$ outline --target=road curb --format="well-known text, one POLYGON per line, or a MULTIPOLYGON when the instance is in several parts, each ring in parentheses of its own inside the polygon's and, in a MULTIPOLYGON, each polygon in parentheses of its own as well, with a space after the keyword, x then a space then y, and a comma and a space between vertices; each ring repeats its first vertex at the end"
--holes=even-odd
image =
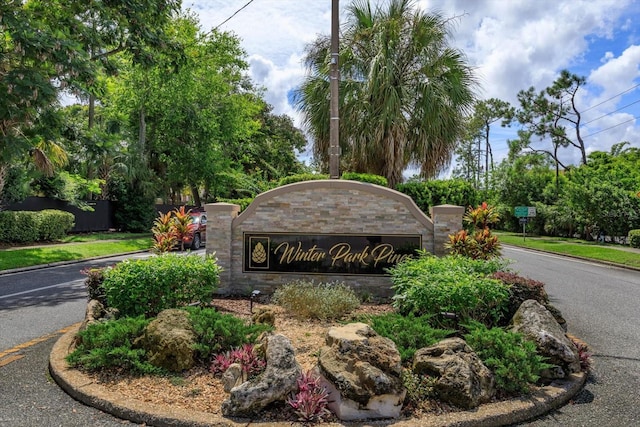
MULTIPOLYGON (((154 426, 191 427, 235 427, 257 424, 264 427, 278 427, 291 426, 292 422, 268 423, 257 420, 249 420, 231 419, 205 412, 191 411, 129 399, 110 391, 79 371, 68 367, 65 358, 73 347, 73 341, 79 326, 68 331, 57 340, 50 354, 49 369, 51 376, 62 389, 76 400, 122 419, 154 426)), ((551 385, 539 388, 532 395, 514 400, 483 405, 474 410, 424 417, 418 419, 391 421, 369 421, 367 425, 402 427, 499 427, 530 420, 545 414, 565 404, 581 390, 587 378, 586 373, 577 373, 562 381, 554 381, 551 385)), ((325 423, 326 427, 363 425, 357 423, 325 423)))
POLYGON ((582 257, 574 255, 555 252, 541 249, 533 248, 511 244, 501 244, 502 246, 514 249, 529 250, 529 251, 553 255, 570 258, 587 262, 625 269, 635 271, 640 271, 640 268, 603 260, 599 260, 590 258, 582 257))
POLYGON ((22 272, 38 270, 51 267, 55 267, 75 264, 110 258, 114 257, 130 255, 149 252, 149 250, 139 250, 137 251, 127 252, 93 257, 75 260, 61 261, 53 263, 35 265, 31 266, 5 270, 0 270, 0 276, 3 275, 22 272))

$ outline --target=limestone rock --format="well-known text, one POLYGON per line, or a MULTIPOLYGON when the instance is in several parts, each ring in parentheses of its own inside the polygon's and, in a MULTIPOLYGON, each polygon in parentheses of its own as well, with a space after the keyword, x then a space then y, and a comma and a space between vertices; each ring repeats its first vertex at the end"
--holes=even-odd
POLYGON ((194 352, 193 347, 196 342, 196 336, 194 332, 187 312, 179 309, 169 309, 163 311, 147 326, 143 335, 137 344, 142 346, 147 352, 149 362, 155 366, 163 368, 173 372, 179 372, 191 368, 194 363, 194 352))
MULTIPOLYGON (((578 351, 575 345, 566 335, 563 329, 547 309, 535 300, 528 300, 523 302, 511 321, 513 331, 521 333, 527 339, 536 343, 539 354, 548 358, 548 362, 561 368, 564 372, 564 376, 580 371, 580 361, 578 351)), ((558 369, 549 371, 556 377, 560 375, 558 369)))
POLYGON ((330 328, 326 338, 326 346, 321 349, 318 361, 319 372, 325 380, 325 385, 330 393, 329 400, 329 407, 341 420, 352 420, 372 418, 394 418, 399 415, 406 392, 403 387, 400 377, 402 369, 400 355, 393 341, 379 335, 367 325, 362 323, 354 323, 342 326, 330 328))
POLYGON ((238 363, 232 363, 222 375, 222 380, 224 391, 228 393, 235 387, 238 386, 244 382, 244 376, 242 370, 242 366, 238 363))
POLYGON ((495 383, 493 375, 462 338, 450 338, 441 341, 433 346, 422 348, 415 353, 413 363, 413 371, 417 374, 425 374, 438 377, 434 387, 440 398, 449 403, 467 409, 475 408, 481 404, 489 402, 495 393, 495 383))
POLYGON ((275 324, 275 313, 272 307, 258 307, 254 312, 251 317, 254 324, 264 324, 272 326, 276 325, 275 324))
POLYGON ((295 358, 295 352, 288 338, 280 334, 268 335, 263 338, 263 344, 265 348, 266 368, 264 372, 255 378, 249 380, 231 389, 229 398, 222 403, 222 413, 226 416, 250 416, 254 415, 271 403, 285 400, 289 394, 297 390, 297 380, 301 373, 301 369, 295 358))

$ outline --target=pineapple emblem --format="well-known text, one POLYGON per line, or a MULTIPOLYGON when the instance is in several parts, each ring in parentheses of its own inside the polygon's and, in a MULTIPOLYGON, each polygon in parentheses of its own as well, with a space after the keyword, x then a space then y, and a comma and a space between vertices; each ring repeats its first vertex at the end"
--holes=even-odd
POLYGON ((257 264, 261 264, 265 263, 267 258, 267 254, 264 247, 261 242, 258 242, 254 247, 252 253, 252 261, 257 264))

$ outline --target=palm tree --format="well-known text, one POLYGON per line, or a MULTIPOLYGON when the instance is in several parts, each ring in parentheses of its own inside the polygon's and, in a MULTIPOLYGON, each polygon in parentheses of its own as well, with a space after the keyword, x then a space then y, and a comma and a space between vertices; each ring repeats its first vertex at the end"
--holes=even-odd
MULTIPOLYGON (((463 130, 463 116, 470 111, 475 99, 473 90, 476 80, 462 53, 448 45, 449 21, 438 14, 428 14, 416 9, 413 0, 390 0, 386 9, 378 7, 373 10, 368 0, 355 0, 348 8, 348 20, 342 30, 340 56, 340 140, 343 168, 357 172, 373 173, 385 176, 392 188, 402 181, 402 173, 409 166, 418 166, 423 177, 434 177, 450 163, 452 151, 463 130)), ((307 48, 306 63, 309 73, 298 94, 297 108, 302 112, 307 129, 314 139, 314 156, 325 168, 328 163, 329 131, 329 86, 330 38, 322 35, 307 48)))

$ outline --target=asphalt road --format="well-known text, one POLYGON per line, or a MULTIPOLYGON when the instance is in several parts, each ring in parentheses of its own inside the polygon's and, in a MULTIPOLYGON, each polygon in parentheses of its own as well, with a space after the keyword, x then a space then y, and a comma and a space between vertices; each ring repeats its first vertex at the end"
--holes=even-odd
MULTIPOLYGON (((636 307, 640 299, 640 272, 615 268, 549 255, 529 252, 518 249, 506 248, 503 254, 514 261, 511 267, 522 275, 544 282, 552 301, 563 313, 569 324, 569 332, 587 341, 593 349, 595 370, 586 386, 573 402, 542 418, 522 425, 533 426, 574 426, 613 427, 640 426, 640 313, 636 307)), ((47 374, 47 361, 50 350, 62 329, 82 319, 86 302, 86 296, 79 271, 84 266, 76 264, 66 267, 0 276, 0 426, 119 426, 132 424, 78 403, 60 390, 47 374)))
POLYGON ((547 254, 535 253, 514 248, 505 248, 502 256, 515 260, 511 267, 522 275, 543 282, 553 304, 560 309, 568 323, 568 332, 586 341, 591 346, 594 369, 585 387, 573 402, 538 420, 525 424, 529 426, 562 426, 625 427, 640 426, 640 311, 638 307, 640 300, 640 272, 547 254))

